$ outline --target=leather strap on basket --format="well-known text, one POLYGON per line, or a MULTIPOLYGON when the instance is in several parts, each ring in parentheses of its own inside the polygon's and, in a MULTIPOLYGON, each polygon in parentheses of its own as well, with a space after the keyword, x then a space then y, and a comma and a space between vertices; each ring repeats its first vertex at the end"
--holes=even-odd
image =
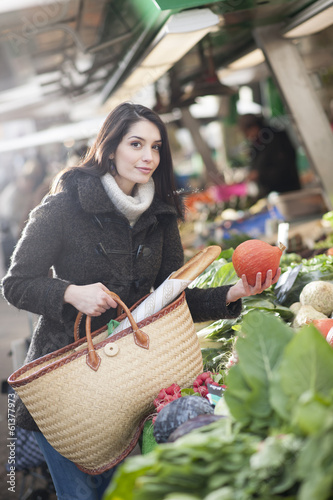
MULTIPOLYGON (((120 298, 118 295, 110 291, 106 292, 116 301, 118 305, 122 307, 131 325, 133 332, 134 340, 137 345, 142 348, 149 349, 149 337, 146 333, 139 329, 129 309, 120 298)), ((86 337, 88 348, 88 352, 86 360, 87 364, 94 370, 96 371, 100 365, 101 361, 100 357, 96 351, 92 340, 91 333, 91 317, 87 315, 86 320, 86 337)), ((83 312, 79 312, 76 318, 74 326, 74 340, 77 341, 79 340, 79 326, 83 316, 83 312)))

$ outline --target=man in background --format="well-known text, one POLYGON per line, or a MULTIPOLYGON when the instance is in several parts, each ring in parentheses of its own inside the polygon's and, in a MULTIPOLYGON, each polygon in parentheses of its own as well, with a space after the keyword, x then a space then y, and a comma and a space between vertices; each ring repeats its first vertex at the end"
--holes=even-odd
POLYGON ((296 152, 287 134, 284 130, 274 130, 264 121, 263 117, 250 114, 240 116, 239 125, 250 145, 250 171, 247 180, 257 183, 260 198, 265 197, 272 191, 283 193, 301 189, 301 185, 296 160, 296 152))

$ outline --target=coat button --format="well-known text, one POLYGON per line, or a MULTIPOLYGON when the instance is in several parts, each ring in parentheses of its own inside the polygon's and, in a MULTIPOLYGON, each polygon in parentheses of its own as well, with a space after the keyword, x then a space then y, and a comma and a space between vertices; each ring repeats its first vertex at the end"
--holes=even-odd
POLYGON ((104 346, 104 351, 106 355, 111 357, 117 355, 117 354, 119 351, 119 347, 116 343, 112 342, 104 346))

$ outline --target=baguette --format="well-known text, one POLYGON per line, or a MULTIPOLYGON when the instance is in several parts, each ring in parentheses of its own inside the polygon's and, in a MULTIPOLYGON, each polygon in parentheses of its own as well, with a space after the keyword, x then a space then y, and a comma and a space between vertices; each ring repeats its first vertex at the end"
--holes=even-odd
POLYGON ((198 276, 218 257, 221 252, 221 248, 217 245, 213 245, 208 247, 201 251, 193 257, 183 266, 171 275, 169 279, 173 279, 194 280, 198 276))

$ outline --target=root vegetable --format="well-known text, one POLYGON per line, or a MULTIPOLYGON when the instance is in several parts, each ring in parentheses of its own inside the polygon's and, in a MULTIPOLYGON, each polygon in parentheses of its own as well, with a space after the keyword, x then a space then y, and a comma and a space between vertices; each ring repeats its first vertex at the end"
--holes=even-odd
POLYGON ((301 307, 301 303, 300 302, 296 302, 292 304, 291 304, 289 308, 293 313, 295 315, 297 315, 298 312, 301 307))
POLYGON ((294 319, 293 323, 293 327, 295 328, 299 328, 304 325, 311 323, 316 319, 327 319, 327 317, 322 313, 313 308, 312 306, 308 305, 303 305, 299 310, 294 319))
POLYGON ((333 284, 325 281, 314 281, 307 284, 303 289, 300 295, 300 301, 302 306, 309 305, 313 307, 313 308, 327 316, 331 315, 333 308, 333 284))

